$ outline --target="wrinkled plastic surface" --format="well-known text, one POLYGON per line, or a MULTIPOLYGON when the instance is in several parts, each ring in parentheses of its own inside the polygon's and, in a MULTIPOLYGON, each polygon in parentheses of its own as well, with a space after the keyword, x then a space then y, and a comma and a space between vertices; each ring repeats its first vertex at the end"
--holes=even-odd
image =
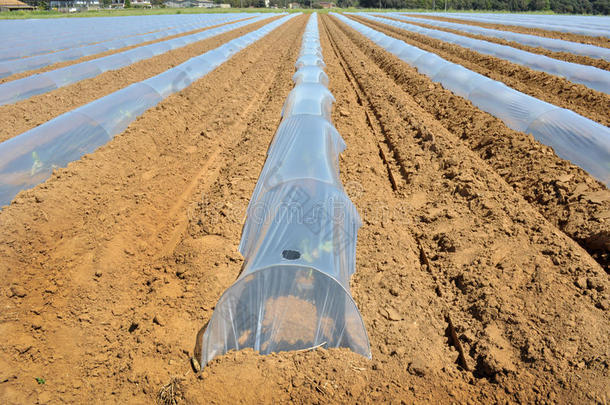
MULTIPOLYGON (((12 72, 23 71, 14 69, 23 65, 25 70, 43 66, 53 63, 70 60, 144 42, 158 39, 209 26, 211 22, 222 23, 253 16, 245 13, 235 14, 215 14, 113 17, 78 19, 38 19, 3 21, 0 32, 4 41, 0 46, 0 66, 6 61, 14 61, 12 72)), ((0 67, 0 76, 5 71, 0 67)))
POLYGON ((210 71, 210 66, 216 67, 227 60, 242 49, 258 40, 297 14, 293 14, 281 18, 209 52, 196 57, 159 75, 127 87, 56 118, 0 144, 0 206, 9 203, 20 190, 27 189, 46 180, 55 168, 62 167, 105 144, 114 136, 122 131, 142 113, 169 95, 184 88, 210 71), (193 67, 198 64, 204 68, 198 70, 193 67))
MULTIPOLYGON (((610 94, 610 72, 596 67, 568 62, 529 52, 508 46, 463 36, 444 31, 440 31, 398 21, 377 17, 364 13, 354 13, 360 16, 377 22, 424 35, 446 42, 458 45, 480 53, 497 57, 536 70, 563 77, 573 82, 582 84, 594 90, 610 94)), ((386 45, 380 43, 379 45, 387 49, 386 45)))
MULTIPOLYGON (((397 13, 373 13, 376 15, 382 17, 386 15, 405 21, 420 23, 437 27, 456 30, 476 35, 481 35, 515 42, 521 44, 536 47, 540 47, 551 51, 560 52, 568 52, 576 55, 580 55, 610 61, 610 49, 592 45, 558 39, 499 30, 443 21, 434 20, 425 18, 408 17, 397 13)), ((607 23, 610 24, 610 18, 607 23)))
POLYGON ((282 121, 269 148, 267 158, 248 208, 239 249, 245 259, 241 276, 221 297, 201 340, 200 364, 205 365, 213 358, 230 350, 252 348, 262 354, 288 350, 299 350, 321 346, 326 348, 345 347, 370 358, 370 348, 365 326, 349 291, 349 280, 355 269, 355 255, 357 232, 361 224, 359 215, 344 191, 340 181, 338 157, 345 147, 345 143, 328 119, 333 98, 325 86, 328 79, 321 69, 317 17, 314 12, 307 25, 297 66, 298 70, 293 79, 296 85, 287 99, 282 121), (297 108, 301 100, 308 100, 306 109, 297 108), (302 58, 315 53, 319 54, 314 58, 302 58))
MULTIPOLYGON (((581 167, 610 187, 610 129, 602 125, 570 111, 521 93, 503 84, 447 61, 442 61, 443 68, 437 71, 431 79, 442 84, 447 89, 471 101, 474 105, 500 119, 510 128, 532 134, 539 141, 553 148, 559 157, 566 159, 581 167)), ((422 68, 424 73, 429 70, 429 59, 425 56, 429 53, 400 41, 402 49, 396 48, 396 42, 392 41, 393 53, 402 60, 418 69, 422 68)), ((332 13, 336 17, 377 44, 381 43, 386 35, 344 16, 332 13)))
MULTIPOLYGON (((111 70, 116 70, 144 59, 150 58, 175 49, 251 24, 270 17, 270 15, 263 15, 250 19, 230 24, 182 37, 143 46, 104 57, 84 62, 16 80, 0 84, 0 105, 12 103, 65 86, 75 83, 84 79, 94 77, 101 73, 111 70)), ((215 19, 200 27, 218 24, 228 18, 215 19)))
MULTIPOLYGON (((494 13, 479 13, 475 14, 469 13, 424 13, 429 15, 495 24, 510 25, 554 31, 570 33, 589 36, 601 36, 610 37, 610 17, 594 16, 560 15, 537 15, 494 13)), ((425 14, 411 12, 407 14, 425 14)))

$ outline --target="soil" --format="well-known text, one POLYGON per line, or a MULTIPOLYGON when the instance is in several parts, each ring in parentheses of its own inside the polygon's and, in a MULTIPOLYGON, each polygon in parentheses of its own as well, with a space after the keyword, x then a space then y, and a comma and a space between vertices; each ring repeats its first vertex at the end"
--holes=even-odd
POLYGON ((406 22, 410 24, 419 26, 440 31, 449 32, 454 34, 504 45, 523 50, 528 52, 535 53, 561 60, 574 63, 593 66, 605 70, 610 70, 610 62, 600 59, 579 55, 572 54, 568 52, 561 52, 553 51, 540 47, 535 47, 521 44, 517 42, 481 35, 472 34, 458 30, 439 27, 423 23, 403 20, 389 16, 385 16, 384 18, 401 22, 406 22))
POLYGON ((237 20, 227 23, 220 24, 190 31, 180 34, 174 35, 151 41, 144 42, 139 44, 121 48, 83 57, 78 59, 67 61, 57 63, 40 68, 14 74, 0 79, 0 84, 19 79, 36 74, 53 70, 103 57, 122 52, 135 48, 168 40, 193 34, 229 24, 235 23, 246 19, 237 20))
MULTIPOLYGON (((610 398, 610 279, 597 262, 506 182, 491 164, 424 106, 374 56, 378 51, 347 27, 326 15, 320 17, 321 40, 331 90, 337 101, 331 118, 348 145, 340 160, 342 181, 364 220, 358 236, 357 269, 350 286, 370 336, 373 361, 343 349, 285 352, 262 357, 249 350, 229 353, 210 362, 200 374, 193 371, 190 362, 198 332, 209 320, 219 296, 235 281, 243 261, 237 250, 244 212, 261 170, 269 144, 280 121, 282 106, 292 87, 291 78, 308 16, 302 15, 286 23, 186 89, 146 112, 110 143, 64 169, 58 169, 49 181, 21 194, 0 212, 0 275, 5 282, 0 287, 0 334, 0 396, 4 403, 124 402, 235 403, 455 402, 460 403, 519 402, 602 403, 610 398)), ((570 174, 586 176, 570 165, 570 174)))
POLYGON ((598 46, 610 48, 610 39, 605 37, 594 37, 576 34, 532 28, 522 27, 518 26, 486 23, 449 18, 424 15, 420 14, 416 15, 404 14, 413 17, 423 18, 477 26, 494 29, 534 35, 565 40, 598 46))
POLYGON ((584 85, 571 82, 564 78, 543 72, 537 71, 496 57, 485 55, 461 46, 448 43, 422 35, 368 20, 362 17, 350 16, 354 19, 372 28, 429 52, 434 53, 448 61, 461 65, 471 70, 507 85, 519 91, 560 107, 572 110, 581 115, 607 126, 610 125, 610 95, 605 93, 593 90, 584 85))
POLYGON ((444 127, 464 141, 487 162, 520 194, 535 207, 550 221, 576 240, 596 258, 604 268, 610 272, 610 224, 608 220, 610 209, 610 201, 606 197, 602 202, 595 199, 596 193, 607 193, 607 187, 581 169, 556 156, 550 147, 540 144, 530 135, 511 130, 498 119, 472 105, 469 101, 453 94, 389 53, 384 51, 362 36, 350 32, 350 36, 356 45, 362 49, 389 75, 429 113, 433 115, 444 127))
POLYGON ((200 55, 231 40, 254 30, 279 17, 272 17, 263 21, 256 23, 182 47, 148 59, 143 60, 120 69, 105 72, 99 75, 47 93, 41 94, 13 104, 0 106, 0 122, 4 123, 0 128, 0 142, 4 141, 46 122, 62 114, 130 85, 154 76, 182 63, 193 57, 200 55))

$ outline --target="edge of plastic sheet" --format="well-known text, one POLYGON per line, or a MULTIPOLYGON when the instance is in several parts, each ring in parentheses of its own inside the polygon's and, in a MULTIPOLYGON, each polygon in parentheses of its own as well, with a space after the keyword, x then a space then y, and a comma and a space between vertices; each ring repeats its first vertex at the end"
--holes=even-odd
POLYGON ((301 50, 295 66, 297 70, 293 77, 295 85, 285 101, 281 121, 268 149, 267 157, 248 206, 239 249, 245 259, 240 276, 223 294, 216 305, 214 312, 202 335, 198 337, 195 356, 201 366, 230 350, 251 348, 263 354, 280 351, 305 350, 323 346, 327 348, 345 347, 370 359, 370 342, 362 317, 349 291, 349 281, 355 270, 355 256, 357 232, 361 225, 360 216, 340 183, 338 158, 346 144, 330 121, 330 115, 334 98, 327 87, 328 81, 320 48, 317 13, 310 17, 303 36, 301 50), (337 207, 343 208, 338 216, 337 207), (265 207, 262 214, 257 209, 265 207))

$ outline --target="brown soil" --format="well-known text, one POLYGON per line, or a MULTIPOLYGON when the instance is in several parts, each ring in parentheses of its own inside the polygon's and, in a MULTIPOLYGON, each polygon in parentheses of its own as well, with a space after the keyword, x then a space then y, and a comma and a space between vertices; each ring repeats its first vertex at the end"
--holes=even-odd
POLYGON ((610 271, 610 220, 610 199, 598 201, 596 195, 607 191, 606 187, 579 168, 556 156, 549 147, 539 144, 532 136, 509 129, 502 121, 482 111, 463 98, 453 94, 389 53, 384 51, 362 36, 349 33, 351 39, 388 74, 430 114, 434 116, 446 129, 464 141, 520 194, 533 205, 550 221, 576 240, 596 258, 602 266, 610 271))
POLYGON ((517 42, 505 40, 488 36, 473 34, 457 30, 438 27, 422 23, 401 20, 390 16, 384 16, 384 18, 401 22, 405 22, 411 24, 440 31, 449 32, 454 34, 504 45, 523 50, 528 52, 535 53, 561 60, 574 63, 593 66, 605 70, 610 70, 610 62, 600 59, 585 56, 577 55, 566 52, 561 52, 551 51, 541 47, 536 47, 524 45, 517 42))
POLYGON ((0 122, 4 123, 0 128, 0 142, 7 140, 58 116, 125 87, 161 73, 190 59, 217 47, 228 41, 241 36, 258 28, 278 17, 271 18, 204 40, 168 52, 133 64, 117 70, 108 71, 96 76, 50 92, 32 97, 13 104, 0 106, 0 122))
POLYGON ((229 24, 245 20, 246 19, 241 19, 229 23, 225 23, 190 31, 184 33, 166 37, 156 40, 145 42, 131 46, 108 51, 84 57, 74 60, 56 63, 42 68, 26 71, 2 78, 0 78, 0 84, 36 74, 53 70, 99 58, 126 51, 135 48, 168 40, 193 34, 229 24))
POLYGON ((581 84, 577 84, 563 78, 543 72, 538 71, 495 57, 482 54, 460 46, 448 43, 425 36, 368 20, 354 15, 349 16, 368 26, 407 43, 437 55, 449 61, 463 66, 478 73, 505 84, 521 92, 558 106, 572 110, 581 115, 607 126, 610 125, 610 95, 605 93, 593 90, 581 84))
POLYGON ((0 213, 1 303, 0 396, 6 403, 46 403, 67 402, 150 403, 159 399, 190 403, 333 402, 547 402, 580 403, 608 400, 610 354, 610 280, 597 263, 581 248, 536 211, 460 138, 448 131, 365 52, 361 51, 334 20, 323 15, 319 28, 331 89, 337 100, 332 119, 349 146, 341 158, 342 180, 365 222, 358 235, 357 272, 352 281, 352 291, 371 338, 372 362, 346 350, 320 350, 259 356, 251 351, 230 353, 215 360, 196 376, 189 368, 197 331, 209 320, 219 296, 236 279, 243 261, 237 252, 243 216, 288 94, 307 16, 300 16, 285 24, 179 94, 173 95, 146 113, 106 146, 56 172, 51 180, 21 195, 0 213))
POLYGON ((605 37, 594 37, 576 34, 564 33, 556 31, 550 31, 541 29, 521 27, 517 26, 485 23, 448 18, 425 15, 415 15, 405 14, 414 17, 418 17, 451 22, 501 30, 527 34, 559 39, 610 48, 610 39, 605 37))

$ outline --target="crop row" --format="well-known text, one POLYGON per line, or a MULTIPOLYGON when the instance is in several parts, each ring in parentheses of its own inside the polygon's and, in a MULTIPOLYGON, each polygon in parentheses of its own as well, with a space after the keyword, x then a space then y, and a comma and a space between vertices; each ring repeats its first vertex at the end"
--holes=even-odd
POLYGON ((471 101, 474 105, 500 119, 511 129, 531 134, 539 141, 554 148, 557 155, 578 165, 606 184, 610 184, 610 129, 600 124, 579 115, 570 110, 564 109, 519 92, 501 83, 467 69, 460 65, 452 63, 434 54, 407 44, 368 27, 342 15, 334 14, 339 19, 406 63, 417 68, 418 72, 425 75, 454 93, 471 101))
POLYGON ((285 101, 281 123, 268 150, 266 161, 249 204, 239 249, 245 261, 240 277, 220 298, 202 339, 199 361, 202 366, 218 355, 249 347, 263 354, 286 350, 300 350, 322 346, 326 348, 345 347, 371 358, 368 336, 359 311, 351 296, 349 282, 354 272, 357 232, 361 225, 360 216, 344 190, 339 177, 338 155, 345 149, 345 143, 330 121, 334 98, 327 88, 328 78, 323 70, 324 65, 319 38, 317 16, 314 12, 310 18, 304 33, 300 55, 296 63, 297 71, 293 77, 295 86, 285 101))
POLYGON ((271 31, 295 16, 285 16, 239 38, 234 39, 215 49, 193 58, 163 73, 122 89, 62 115, 0 144, 0 205, 8 204, 20 190, 30 188, 46 180, 55 168, 62 167, 105 144, 122 131, 141 114, 168 96, 181 90, 225 62, 238 52, 266 35, 271 31))

